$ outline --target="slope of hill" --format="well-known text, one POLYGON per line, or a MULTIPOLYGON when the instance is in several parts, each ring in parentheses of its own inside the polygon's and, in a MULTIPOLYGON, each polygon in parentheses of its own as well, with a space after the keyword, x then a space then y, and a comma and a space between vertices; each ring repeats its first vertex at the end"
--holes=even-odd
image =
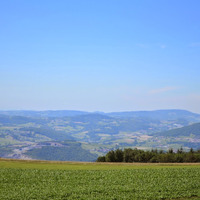
POLYGON ((44 145, 39 148, 34 148, 29 150, 24 154, 27 156, 32 158, 33 159, 47 160, 66 161, 95 161, 97 158, 97 154, 93 154, 89 152, 89 151, 82 148, 81 143, 76 142, 72 141, 64 141, 66 142, 56 143, 50 142, 49 145, 44 145), (51 145, 54 144, 53 146, 51 145))
POLYGON ((174 137, 178 137, 185 136, 190 137, 191 135, 195 137, 199 137, 200 139, 200 123, 196 123, 194 124, 180 128, 178 128, 166 131, 153 134, 155 137, 155 135, 157 136, 174 137))
POLYGON ((35 143, 28 143, 25 145, 15 145, 6 147, 0 146, 0 157, 8 158, 21 159, 27 159, 48 160, 69 161, 94 161, 97 159, 98 155, 94 153, 91 153, 90 151, 83 148, 81 143, 69 140, 67 140, 60 142, 56 141, 52 141, 35 143))
POLYGON ((21 116, 14 116, 10 115, 0 114, 0 125, 11 125, 15 124, 17 125, 21 124, 32 123, 43 124, 47 122, 44 118, 36 118, 21 116))

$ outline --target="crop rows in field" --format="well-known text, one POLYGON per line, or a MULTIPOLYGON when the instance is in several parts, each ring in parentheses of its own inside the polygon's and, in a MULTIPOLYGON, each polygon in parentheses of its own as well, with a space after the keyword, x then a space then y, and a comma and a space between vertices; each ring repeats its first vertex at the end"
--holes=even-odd
POLYGON ((113 170, 49 170, 27 169, 0 169, 0 199, 3 200, 45 200, 88 199, 107 199, 112 200, 117 199, 128 199, 132 200, 136 199, 141 200, 145 199, 150 200, 163 199, 180 198, 196 196, 200 196, 200 168, 163 168, 159 169, 135 169, 113 170))

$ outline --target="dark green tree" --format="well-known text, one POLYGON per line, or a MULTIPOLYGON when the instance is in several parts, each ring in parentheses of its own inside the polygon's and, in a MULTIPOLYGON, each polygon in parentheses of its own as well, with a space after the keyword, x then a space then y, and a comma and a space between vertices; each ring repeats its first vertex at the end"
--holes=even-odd
POLYGON ((173 148, 170 148, 168 151, 168 153, 173 154, 174 153, 173 148))
POLYGON ((124 154, 122 150, 121 149, 117 149, 115 152, 115 158, 116 162, 123 162, 123 155, 124 157, 123 153, 124 154))
POLYGON ((105 160, 106 158, 106 162, 116 162, 115 153, 112 149, 111 151, 109 151, 106 155, 105 160))
POLYGON ((194 152, 193 148, 190 148, 190 153, 194 153, 194 152))
POLYGON ((104 156, 100 156, 97 158, 97 162, 106 162, 106 157, 104 156))
POLYGON ((132 153, 133 150, 130 148, 126 149, 124 149, 124 162, 133 162, 133 158, 132 153))
POLYGON ((179 154, 182 154, 183 152, 183 148, 181 146, 181 148, 177 150, 178 155, 179 154))

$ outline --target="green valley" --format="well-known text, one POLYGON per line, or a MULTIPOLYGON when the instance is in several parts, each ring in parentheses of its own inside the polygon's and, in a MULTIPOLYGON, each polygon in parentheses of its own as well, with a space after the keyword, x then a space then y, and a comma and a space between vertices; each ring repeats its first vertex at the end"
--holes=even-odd
POLYGON ((161 110, 158 111, 124 112, 118 113, 91 113, 79 111, 0 111, 0 157, 27 159, 60 160, 83 161, 94 161, 99 156, 104 155, 111 150, 128 148, 153 149, 151 148, 167 150, 170 148, 178 149, 182 146, 187 152, 190 148, 199 149, 200 139, 199 129, 200 115, 182 110, 161 110), (78 155, 78 152, 82 152, 81 156, 78 155))

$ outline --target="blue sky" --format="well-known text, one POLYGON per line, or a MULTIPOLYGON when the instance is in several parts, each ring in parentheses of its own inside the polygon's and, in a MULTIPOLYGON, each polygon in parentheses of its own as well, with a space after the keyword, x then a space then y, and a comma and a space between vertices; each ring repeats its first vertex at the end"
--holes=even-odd
POLYGON ((162 109, 186 109, 200 114, 200 11, 200 0, 194 0, 190 1, 186 0, 134 0, 103 0, 99 1, 87 0, 60 0, 56 1, 50 0, 9 0, 0 2, 0 110, 18 109, 33 110, 67 109, 72 110, 103 111, 107 112, 114 111, 149 110, 162 109))

